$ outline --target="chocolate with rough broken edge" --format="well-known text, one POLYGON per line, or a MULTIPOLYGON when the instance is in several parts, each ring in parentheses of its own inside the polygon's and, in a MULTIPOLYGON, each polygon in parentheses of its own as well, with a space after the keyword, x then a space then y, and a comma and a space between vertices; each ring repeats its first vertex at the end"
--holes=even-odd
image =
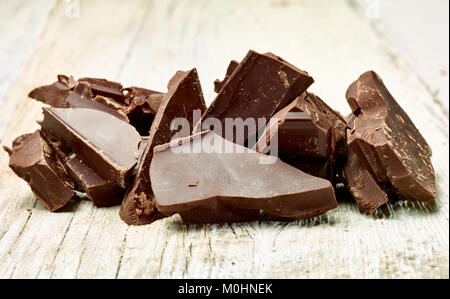
POLYGON ((346 95, 349 104, 355 117, 352 123, 348 142, 353 150, 368 170, 374 175, 378 182, 385 184, 391 184, 393 192, 409 200, 427 201, 435 199, 436 193, 435 173, 431 161, 432 150, 408 116, 391 95, 379 76, 374 71, 368 71, 360 76, 358 80, 351 84, 346 95))
POLYGON ((163 98, 150 130, 149 142, 142 156, 136 175, 132 184, 125 197, 120 210, 120 218, 129 224, 135 225, 148 224, 164 216, 154 208, 152 186, 149 174, 150 165, 153 155, 153 148, 157 145, 168 143, 177 132, 170 128, 172 120, 179 118, 187 119, 191 129, 194 123, 193 114, 194 110, 199 110, 201 115, 206 109, 206 108, 196 68, 186 72, 178 71, 168 83, 168 92, 163 98))
POLYGON ((275 158, 274 163, 261 163, 267 156, 230 142, 211 132, 204 132, 171 143, 156 147, 150 169, 150 176, 153 183, 153 189, 157 209, 167 215, 179 213, 183 220, 190 223, 212 223, 245 221, 249 219, 255 219, 262 209, 271 216, 294 220, 304 219, 319 215, 337 207, 333 186, 329 181, 309 175, 275 158), (228 153, 226 149, 234 149, 228 153), (195 152, 195 148, 201 149, 195 152))
POLYGON ((114 183, 123 188, 127 186, 130 174, 136 163, 139 143, 141 139, 135 128, 123 121, 109 114, 98 110, 78 108, 47 108, 43 107, 44 120, 40 123, 42 130, 46 136, 52 136, 56 139, 64 142, 73 152, 96 172, 105 179, 114 183))
POLYGON ((64 168, 62 163, 52 149, 41 135, 39 131, 36 131, 32 134, 28 134, 20 137, 9 151, 10 155, 9 166, 17 175, 26 181, 37 198, 52 212, 56 211, 64 207, 74 196, 74 185, 64 168))
POLYGON ((198 132, 208 128, 203 128, 202 123, 211 118, 219 119, 222 127, 222 136, 236 143, 243 145, 248 137, 256 134, 256 128, 244 128, 243 136, 237 136, 236 132, 227 132, 233 135, 227 137, 225 133, 226 129, 225 123, 226 119, 234 120, 238 118, 244 120, 251 118, 257 123, 259 119, 265 119, 267 122, 272 115, 283 108, 291 101, 302 94, 315 80, 305 72, 288 63, 281 58, 271 53, 260 54, 254 51, 250 50, 246 56, 233 72, 222 88, 213 102, 202 117, 201 122, 195 125, 194 132, 198 132))

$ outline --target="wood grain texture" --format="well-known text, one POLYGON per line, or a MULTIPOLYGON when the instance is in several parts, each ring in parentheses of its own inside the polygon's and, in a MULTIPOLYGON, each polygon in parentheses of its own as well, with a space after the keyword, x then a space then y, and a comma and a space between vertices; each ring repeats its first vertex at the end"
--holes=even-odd
POLYGON ((312 74, 317 82, 309 89, 345 115, 350 112, 344 97, 347 86, 367 69, 374 69, 381 76, 392 93, 426 138, 433 150, 433 162, 437 173, 438 199, 433 203, 394 202, 370 217, 359 214, 356 204, 344 194, 339 196, 339 208, 317 218, 294 222, 254 222, 243 224, 205 225, 183 225, 178 215, 145 226, 137 227, 128 226, 118 218, 119 207, 95 208, 87 201, 75 202, 62 213, 50 213, 34 197, 25 182, 16 177, 8 167, 6 153, 0 153, 0 278, 94 278, 165 277, 174 278, 254 278, 282 277, 299 278, 346 278, 449 278, 449 223, 448 164, 449 154, 448 114, 441 111, 441 99, 434 97, 427 88, 427 78, 418 77, 413 67, 372 24, 352 1, 319 0, 303 0, 243 1, 194 0, 152 1, 80 1, 80 18, 68 18, 66 1, 1 1, 0 49, 2 72, 0 76, 0 141, 8 145, 15 136, 38 128, 35 121, 41 118, 41 105, 28 99, 26 95, 32 87, 54 81, 58 72, 78 76, 98 76, 165 92, 167 82, 176 71, 197 67, 206 99, 209 104, 214 97, 212 81, 223 76, 230 59, 242 59, 249 49, 273 52, 312 74), (3 25, 9 21, 15 21, 16 29, 5 30, 3 25))

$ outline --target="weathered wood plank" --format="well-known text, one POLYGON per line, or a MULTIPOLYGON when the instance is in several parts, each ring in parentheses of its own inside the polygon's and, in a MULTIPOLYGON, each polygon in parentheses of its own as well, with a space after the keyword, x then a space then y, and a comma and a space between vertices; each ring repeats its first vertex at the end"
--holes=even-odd
POLYGON ((354 203, 346 197, 342 198, 338 209, 310 220, 290 223, 268 222, 254 222, 246 224, 185 226, 177 215, 144 227, 129 227, 118 218, 118 207, 97 209, 86 201, 79 202, 65 212, 52 214, 35 200, 25 183, 15 177, 7 167, 7 154, 0 153, 0 277, 215 277, 448 277, 449 245, 448 216, 448 119, 431 97, 424 84, 401 55, 392 50, 389 40, 381 38, 367 19, 347 1, 257 1, 232 1, 180 0, 176 1, 135 1, 81 2, 79 20, 65 17, 65 2, 59 1, 45 19, 45 25, 18 77, 8 89, 0 115, 6 120, 0 127, 0 138, 7 144, 20 133, 31 131, 40 117, 40 105, 25 98, 30 87, 52 81, 57 73, 68 73, 77 76, 100 76, 164 91, 166 83, 176 70, 197 67, 207 102, 213 100, 212 80, 223 77, 229 59, 241 59, 250 48, 263 52, 270 51, 309 71, 317 81, 311 89, 344 114, 350 111, 343 96, 348 85, 368 68, 376 70, 425 136, 434 152, 433 160, 438 176, 439 189, 436 204, 422 204, 402 202, 392 203, 372 217, 360 215, 354 203))

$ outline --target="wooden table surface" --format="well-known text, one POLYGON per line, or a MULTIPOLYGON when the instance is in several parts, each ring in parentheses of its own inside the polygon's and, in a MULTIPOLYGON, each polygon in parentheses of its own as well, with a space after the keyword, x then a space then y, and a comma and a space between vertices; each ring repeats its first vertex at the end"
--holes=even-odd
MULTIPOLYGON (((344 96, 347 86, 366 70, 373 69, 381 76, 394 96, 426 138, 433 151, 433 163, 437 174, 438 196, 435 202, 423 204, 402 201, 389 204, 372 216, 361 215, 351 198, 340 196, 338 209, 310 220, 294 222, 254 222, 243 224, 205 225, 183 225, 178 215, 144 226, 127 226, 118 216, 119 207, 96 208, 88 201, 78 201, 61 213, 50 213, 33 195, 24 181, 15 176, 8 166, 8 154, 0 152, 0 278, 130 278, 255 278, 335 278, 396 278, 405 277, 449 278, 449 167, 448 63, 441 71, 441 77, 447 76, 446 82, 436 87, 436 81, 415 66, 414 55, 404 55, 402 46, 392 42, 392 34, 385 32, 373 10, 361 8, 356 1, 317 0, 229 1, 204 0, 144 1, 0 1, 0 142, 8 146, 17 135, 37 129, 36 120, 41 119, 41 105, 27 98, 27 92, 35 86, 53 82, 58 73, 103 77, 129 84, 165 91, 167 82, 176 71, 197 67, 206 99, 209 104, 214 97, 212 81, 223 76, 230 59, 241 60, 250 48, 262 52, 271 51, 312 74, 316 81, 310 89, 344 115, 350 112, 344 96), (435 93, 433 88, 440 88, 448 93, 435 93)), ((419 65, 439 65, 442 57, 435 55, 421 56, 419 65)), ((448 47, 448 39, 441 41, 448 47)))

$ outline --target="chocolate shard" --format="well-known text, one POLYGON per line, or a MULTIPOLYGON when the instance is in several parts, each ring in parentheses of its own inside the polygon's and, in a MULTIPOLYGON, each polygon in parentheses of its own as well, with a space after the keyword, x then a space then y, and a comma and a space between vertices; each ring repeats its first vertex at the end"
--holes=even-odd
POLYGON ((274 115, 262 134, 253 149, 258 152, 263 153, 268 153, 277 155, 281 160, 294 166, 305 172, 334 181, 334 170, 333 166, 335 161, 334 152, 335 131, 333 125, 325 113, 314 104, 307 100, 308 94, 304 93, 303 95, 297 98, 287 106, 274 115), (277 153, 270 152, 271 147, 276 147, 277 153), (277 140, 278 144, 272 144, 273 140, 277 140))
POLYGON ((179 71, 175 75, 169 82, 168 87, 168 92, 162 99, 160 107, 153 121, 150 131, 149 142, 143 153, 132 187, 128 190, 121 207, 120 216, 126 223, 135 225, 148 224, 164 216, 156 210, 153 201, 153 196, 152 187, 149 174, 150 165, 153 155, 153 148, 157 145, 163 144, 169 142, 176 133, 179 137, 189 135, 194 123, 194 110, 198 110, 200 116, 207 109, 204 100, 196 68, 186 72, 179 71), (187 120, 189 127, 185 135, 182 131, 178 132, 171 129, 171 122, 178 117, 187 120))
MULTIPOLYGON (((226 119, 237 120, 235 119, 246 120, 249 118, 257 124, 259 119, 265 119, 267 122, 271 116, 283 108, 289 103, 304 92, 314 81, 307 73, 299 69, 271 53, 261 54, 250 50, 246 56, 236 68, 224 85, 213 102, 203 116, 200 123, 196 125, 194 132, 211 129, 201 125, 211 121, 215 122, 216 119, 221 123, 222 135, 229 140, 242 145, 248 138, 256 133, 256 127, 253 128, 249 127, 242 128, 244 132, 237 132, 233 134, 232 130, 237 128, 227 128, 226 123, 226 119)), ((216 129, 213 130, 218 133, 216 129)))
POLYGON ((74 185, 65 170, 61 162, 41 135, 39 130, 30 135, 26 135, 20 143, 13 147, 10 157, 9 166, 18 176, 27 181, 32 191, 39 200, 52 212, 56 211, 64 207, 74 196, 74 185))
POLYGON ((109 182, 104 179, 85 163, 63 142, 56 139, 52 136, 45 136, 45 134, 41 132, 41 134, 62 162, 67 173, 75 184, 75 190, 86 194, 86 197, 92 201, 94 205, 104 207, 119 204, 122 200, 125 190, 119 187, 115 184, 109 182))
POLYGON ((124 103, 125 96, 122 92, 123 86, 119 83, 98 78, 80 78, 77 82, 86 82, 89 84, 92 95, 94 97, 98 95, 111 98, 120 103, 124 103))
POLYGON ((217 93, 219 93, 221 89, 222 89, 224 85, 228 80, 231 75, 237 67, 239 64, 239 62, 232 60, 229 64, 228 68, 227 69, 226 74, 223 80, 221 81, 217 79, 214 82, 214 91, 217 93))
POLYGON ((304 172, 313 176, 319 177, 334 182, 334 177, 336 173, 335 164, 331 158, 319 158, 315 159, 307 158, 301 158, 289 160, 281 160, 284 162, 299 169, 304 172))
POLYGON ((78 189, 83 192, 85 192, 87 197, 92 201, 94 205, 101 207, 106 207, 120 204, 126 189, 121 188, 115 184, 113 184, 104 179, 78 157, 77 155, 72 153, 68 158, 65 166, 69 174, 76 184, 78 189))
POLYGON ((124 121, 129 122, 128 117, 121 111, 121 107, 113 104, 109 99, 100 96, 96 96, 95 100, 93 100, 93 95, 91 91, 91 85, 86 82, 79 82, 76 86, 73 92, 67 97, 67 102, 71 108, 84 108, 93 109, 108 113, 124 121))
POLYGON ((253 151, 242 146, 231 143, 212 132, 205 132, 170 143, 156 147, 151 165, 150 172, 157 209, 167 215, 178 212, 184 221, 192 223, 214 223, 235 221, 235 212, 240 210, 240 214, 252 219, 262 210, 272 216, 295 220, 308 218, 319 215, 337 207, 333 187, 329 181, 311 176, 275 158, 270 163, 262 162, 267 156, 253 151))
POLYGON ((130 174, 136 163, 138 148, 141 138, 135 129, 127 123, 107 113, 93 109, 75 108, 64 109, 62 108, 47 108, 43 107, 44 119, 41 123, 42 130, 46 136, 51 136, 63 142, 88 165, 101 176, 105 179, 118 185, 123 188, 127 186, 130 174))
POLYGON ((392 185, 393 192, 409 200, 427 201, 432 200, 436 197, 435 173, 430 158, 432 154, 431 150, 427 143, 408 116, 391 95, 378 75, 374 71, 369 71, 360 76, 349 88, 346 95, 355 117, 352 121, 350 133, 348 137, 350 146, 367 169, 374 175, 378 182, 392 185))
POLYGON ((3 149, 7 152, 9 156, 11 156, 15 149, 19 147, 22 143, 30 137, 33 133, 26 133, 15 138, 12 143, 12 147, 3 146, 3 149))
POLYGON ((63 75, 58 75, 58 81, 50 85, 39 87, 30 92, 29 97, 36 99, 56 108, 86 108, 99 110, 115 116, 122 120, 128 122, 135 127, 142 136, 148 136, 151 123, 159 106, 163 94, 152 90, 133 86, 124 89, 120 83, 97 78, 82 78, 77 81, 72 77, 68 77, 63 75))
POLYGON ((35 88, 27 96, 36 100, 57 108, 66 108, 70 107, 66 100, 69 95, 73 89, 74 80, 73 77, 69 77, 62 75, 58 75, 58 80, 52 84, 39 87, 35 88))
POLYGON ((334 139, 333 143, 335 146, 335 151, 337 155, 345 155, 347 148, 347 132, 348 126, 346 121, 341 114, 333 109, 328 105, 319 97, 313 93, 307 92, 307 96, 303 99, 318 111, 325 115, 332 125, 334 129, 334 133, 333 137, 334 139))
POLYGON ((303 102, 305 95, 295 100, 290 104, 273 116, 273 121, 269 123, 261 137, 255 146, 255 150, 259 152, 266 152, 271 144, 271 140, 277 135, 278 141, 278 156, 283 159, 290 160, 301 158, 325 158, 329 156, 331 151, 331 146, 330 142, 332 125, 324 115, 312 109, 307 103, 303 102))
POLYGON ((358 157, 351 148, 349 148, 347 159, 344 165, 342 172, 345 185, 357 203, 358 206, 361 213, 372 214, 376 211, 377 208, 388 202, 388 197, 386 193, 383 189, 377 182, 370 172, 365 168, 358 157))

